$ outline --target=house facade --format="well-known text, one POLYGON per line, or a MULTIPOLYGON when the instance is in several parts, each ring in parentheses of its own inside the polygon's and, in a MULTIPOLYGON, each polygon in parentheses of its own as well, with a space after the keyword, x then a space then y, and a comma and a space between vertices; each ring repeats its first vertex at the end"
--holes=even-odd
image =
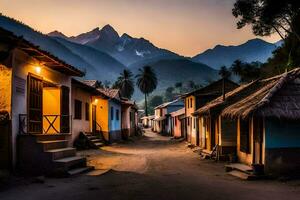
POLYGON ((98 97, 94 97, 95 104, 99 106, 101 111, 96 114, 97 121, 101 121, 101 124, 96 124, 100 128, 104 135, 107 141, 112 142, 118 141, 122 139, 121 120, 121 116, 122 104, 121 99, 119 94, 119 90, 114 89, 102 88, 98 88, 98 90, 106 96, 110 98, 108 99, 103 99, 98 97))
POLYGON ((200 124, 211 124, 205 117, 201 119, 193 115, 196 110, 203 106, 207 103, 221 95, 238 87, 237 84, 227 79, 222 79, 208 85, 208 86, 186 94, 181 97, 184 99, 186 118, 186 140, 192 144, 197 146, 205 142, 210 143, 210 141, 214 141, 214 139, 207 141, 208 138, 205 137, 207 130, 202 127, 199 127, 200 124), (202 138, 202 141, 199 139, 202 138))
POLYGON ((148 128, 152 128, 153 126, 153 121, 155 117, 155 115, 150 115, 152 116, 147 116, 141 117, 142 122, 143 126, 143 127, 148 128))
POLYGON ((185 136, 185 129, 186 131, 185 122, 185 108, 181 108, 181 109, 171 113, 170 112, 172 124, 171 131, 172 134, 171 135, 175 138, 184 138, 185 136))
POLYGON ((84 76, 83 72, 40 49, 31 43, 21 38, 15 36, 14 34, 3 29, 0 29, 2 39, 0 44, 4 55, 1 59, 0 75, 1 89, 0 110, 6 114, 5 117, 7 123, 5 128, 8 134, 8 142, 7 146, 9 153, 9 165, 12 169, 18 166, 21 171, 37 174, 46 173, 53 173, 59 171, 67 172, 71 163, 63 162, 65 157, 71 157, 75 163, 82 167, 86 165, 85 158, 76 157, 76 151, 68 146, 68 142, 71 138, 71 78, 73 76, 84 76), (56 145, 52 144, 55 139, 60 146, 59 152, 56 145))
POLYGON ((215 136, 223 154, 229 153, 236 155, 238 162, 248 165, 256 171, 263 169, 264 173, 271 176, 288 175, 299 176, 300 163, 297 157, 300 148, 299 131, 299 125, 300 115, 298 102, 300 98, 300 68, 296 69, 278 76, 267 79, 257 80, 242 86, 230 92, 226 93, 225 98, 220 97, 210 102, 194 113, 203 118, 210 118, 213 116, 217 119, 215 123, 215 131, 209 130, 211 134, 215 136))
POLYGON ((163 134, 171 135, 172 133, 172 119, 170 113, 171 113, 180 109, 184 107, 184 102, 180 99, 178 99, 171 102, 168 102, 160 105, 155 108, 155 112, 154 125, 153 130, 156 132, 163 134))
POLYGON ((132 136, 136 135, 137 129, 138 118, 137 117, 137 111, 138 109, 135 103, 136 102, 131 101, 127 99, 122 99, 121 104, 122 104, 121 108, 122 108, 121 114, 122 122, 121 120, 122 137, 123 139, 127 139, 131 136, 132 136))
MULTIPOLYGON (((84 81, 80 81, 75 79, 72 79, 71 105, 72 109, 72 145, 81 133, 88 133, 95 134, 101 131, 99 126, 106 123, 104 120, 100 121, 101 119, 99 116, 97 119, 97 112, 100 117, 103 111, 103 104, 99 103, 98 105, 98 101, 105 102, 110 98, 101 93, 98 89, 97 91, 96 85, 90 85, 84 81)), ((97 82, 94 83, 97 84, 97 82)))

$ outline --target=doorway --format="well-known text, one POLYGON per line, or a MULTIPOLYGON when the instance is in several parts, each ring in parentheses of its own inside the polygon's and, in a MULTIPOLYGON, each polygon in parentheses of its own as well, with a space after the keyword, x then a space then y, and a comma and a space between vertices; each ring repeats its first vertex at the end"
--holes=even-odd
POLYGON ((97 129, 96 131, 97 128, 96 121, 96 107, 97 109, 96 105, 92 105, 92 132, 95 133, 96 133, 97 129))
POLYGON ((253 139, 254 139, 253 143, 254 147, 253 156, 253 163, 256 164, 263 164, 262 151, 263 153, 263 120, 260 118, 253 118, 253 139))

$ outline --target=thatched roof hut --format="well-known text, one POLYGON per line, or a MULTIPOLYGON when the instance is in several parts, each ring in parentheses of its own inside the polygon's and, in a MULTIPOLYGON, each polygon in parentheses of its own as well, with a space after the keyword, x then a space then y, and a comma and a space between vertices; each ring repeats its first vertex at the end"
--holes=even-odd
POLYGON ((240 100, 229 105, 222 111, 221 115, 226 117, 237 118, 237 117, 246 118, 253 115, 263 117, 272 117, 288 119, 296 120, 300 119, 300 68, 296 68, 296 69, 278 76, 267 79, 257 81, 257 83, 249 86, 250 93, 244 97, 240 100), (255 87, 256 84, 260 87, 255 87))

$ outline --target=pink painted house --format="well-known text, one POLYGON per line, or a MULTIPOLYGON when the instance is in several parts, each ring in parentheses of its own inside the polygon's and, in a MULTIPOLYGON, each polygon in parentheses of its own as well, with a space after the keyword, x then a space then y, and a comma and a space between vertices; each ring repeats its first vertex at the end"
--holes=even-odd
POLYGON ((174 112, 170 113, 171 117, 171 122, 172 120, 171 127, 171 132, 173 137, 175 138, 179 138, 184 137, 185 124, 184 121, 185 123, 184 117, 185 119, 185 108, 183 108, 174 112))

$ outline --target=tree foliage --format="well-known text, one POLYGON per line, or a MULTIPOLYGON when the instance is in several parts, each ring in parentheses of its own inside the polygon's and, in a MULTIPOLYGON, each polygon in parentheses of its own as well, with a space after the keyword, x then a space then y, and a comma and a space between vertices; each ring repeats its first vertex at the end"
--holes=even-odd
POLYGON ((300 33, 298 29, 300 16, 300 0, 280 0, 276 1, 272 0, 236 0, 232 13, 238 19, 237 26, 239 29, 244 27, 247 25, 251 25, 254 34, 260 36, 268 36, 276 32, 284 39, 289 35, 294 35, 300 41, 299 33, 300 33))
POLYGON ((231 76, 231 72, 230 71, 226 66, 222 66, 219 71, 219 75, 224 79, 226 79, 230 77, 231 76))
POLYGON ((157 85, 157 78, 155 73, 151 66, 145 66, 141 69, 139 69, 139 73, 136 75, 137 81, 136 83, 141 92, 145 95, 145 112, 146 116, 148 115, 147 104, 147 95, 151 93, 156 89, 157 85))
POLYGON ((120 92, 121 96, 129 99, 131 98, 134 92, 134 84, 133 73, 129 70, 125 69, 120 75, 115 83, 114 82, 113 88, 116 88, 120 90, 120 92))

